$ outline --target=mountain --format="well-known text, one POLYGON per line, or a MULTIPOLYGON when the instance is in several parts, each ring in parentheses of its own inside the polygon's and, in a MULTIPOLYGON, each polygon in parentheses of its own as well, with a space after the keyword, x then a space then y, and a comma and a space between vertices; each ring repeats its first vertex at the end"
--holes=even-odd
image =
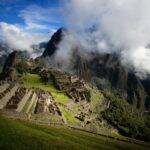
POLYGON ((14 79, 16 75, 15 70, 14 68, 16 63, 16 59, 17 51, 12 52, 7 58, 6 61, 2 70, 2 72, 0 76, 1 81, 2 80, 8 78, 11 80, 15 80, 14 79))
MULTIPOLYGON (((111 89, 116 91, 120 96, 126 99, 130 104, 134 104, 137 108, 141 109, 141 110, 145 108, 145 100, 146 94, 143 86, 140 79, 133 73, 128 71, 124 66, 122 66, 118 57, 111 54, 96 54, 92 59, 90 62, 89 66, 91 71, 92 77, 101 78, 107 80, 109 84, 110 82, 111 88, 111 89)), ((96 82, 94 83, 98 85, 96 86, 101 86, 101 82, 96 82)))
POLYGON ((11 51, 11 50, 8 45, 2 42, 0 42, 0 73, 1 71, 3 66, 8 55, 11 51))
POLYGON ((57 46, 62 39, 63 35, 63 33, 67 30, 65 28, 61 28, 55 33, 54 34, 50 40, 49 41, 43 54, 44 57, 53 55, 57 49, 57 46))
MULTIPOLYGON (((80 52, 80 48, 73 53, 72 59, 74 63, 72 67, 76 75, 94 84, 100 89, 108 89, 118 93, 122 98, 126 99, 129 103, 134 105, 138 108, 142 110, 150 111, 150 101, 149 97, 150 95, 150 91, 147 89, 150 89, 150 88, 149 79, 142 80, 132 72, 122 65, 119 56, 115 54, 109 54, 105 53, 101 54, 96 52, 92 52, 92 53, 87 52, 90 59, 85 58, 80 52)), ((48 43, 47 47, 43 54, 44 57, 48 56, 50 57, 54 55, 57 50, 57 45, 61 42, 63 35, 64 30, 65 29, 61 28, 53 35, 51 39, 48 43)))

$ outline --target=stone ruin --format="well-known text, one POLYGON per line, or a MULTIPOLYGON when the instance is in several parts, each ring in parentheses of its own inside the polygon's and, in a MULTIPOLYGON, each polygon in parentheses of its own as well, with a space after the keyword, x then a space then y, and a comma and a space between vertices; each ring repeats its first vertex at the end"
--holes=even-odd
POLYGON ((83 100, 88 101, 89 101, 90 97, 90 92, 86 89, 85 84, 85 82, 77 77, 77 76, 74 75, 74 76, 64 72, 62 72, 58 70, 51 69, 47 70, 45 69, 43 70, 42 70, 40 74, 41 74, 41 78, 46 82, 53 82, 56 87, 60 90, 63 91, 76 102, 85 101, 83 100))
POLYGON ((37 105, 35 111, 36 114, 43 113, 49 113, 59 115, 61 115, 61 113, 59 109, 59 108, 56 103, 53 99, 51 94, 49 92, 45 92, 41 90, 37 90, 36 92, 38 96, 38 100, 37 105))
POLYGON ((12 96, 12 97, 8 102, 5 108, 8 109, 17 109, 18 105, 20 101, 21 99, 22 101, 24 94, 25 96, 26 90, 26 89, 22 87, 21 88, 17 90, 14 96, 12 96))
POLYGON ((54 100, 51 94, 42 90, 38 89, 28 89, 18 84, 14 84, 13 82, 6 83, 1 81, 0 86, 0 111, 5 110, 17 113, 17 112, 19 113, 38 114, 48 114, 57 115, 61 116, 61 113, 59 109, 58 105, 54 100))

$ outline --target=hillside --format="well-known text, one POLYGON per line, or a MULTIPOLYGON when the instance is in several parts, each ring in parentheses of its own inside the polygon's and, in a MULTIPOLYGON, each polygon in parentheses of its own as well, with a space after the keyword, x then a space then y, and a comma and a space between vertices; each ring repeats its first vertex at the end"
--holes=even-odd
POLYGON ((104 149, 116 150, 120 149, 122 150, 126 149, 130 150, 134 149, 147 150, 148 148, 143 142, 141 146, 127 142, 120 141, 98 135, 96 135, 82 131, 65 127, 66 126, 54 126, 36 125, 25 121, 13 120, 8 119, 0 116, 0 149, 6 150, 10 149, 13 150, 20 149, 24 150, 28 149, 39 150, 43 149, 47 150, 52 149, 70 149, 70 148, 74 150, 85 149, 90 149, 88 150, 94 149, 96 150, 101 149, 106 150, 104 149))

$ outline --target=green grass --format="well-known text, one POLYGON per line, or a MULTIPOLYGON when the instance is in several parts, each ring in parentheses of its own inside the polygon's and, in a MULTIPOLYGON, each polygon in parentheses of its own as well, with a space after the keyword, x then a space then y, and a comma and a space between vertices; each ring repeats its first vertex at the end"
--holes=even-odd
POLYGON ((91 109, 93 110, 93 112, 97 114, 97 105, 100 105, 102 103, 103 97, 102 93, 94 87, 92 89, 90 86, 86 85, 87 87, 88 90, 89 88, 91 95, 91 102, 90 100, 91 104, 90 102, 91 109))
POLYGON ((41 80, 40 76, 36 74, 28 74, 30 73, 26 74, 23 77, 23 79, 25 87, 29 88, 33 88, 31 87, 42 89, 42 90, 50 92, 56 101, 64 104, 68 103, 70 100, 70 99, 65 93, 61 92, 55 88, 53 84, 44 84, 41 80))
POLYGON ((101 150, 99 149, 106 150, 126 150, 126 149, 130 150, 137 149, 142 150, 146 150, 146 147, 139 146, 134 144, 118 141, 100 136, 81 131, 77 130, 75 130, 65 127, 64 127, 42 126, 29 123, 22 121, 6 119, 6 118, 0 116, 0 149, 3 150, 61 150, 93 150, 101 150))
POLYGON ((61 106, 60 105, 60 109, 65 118, 68 123, 72 123, 75 124, 79 123, 79 119, 78 121, 75 117, 75 113, 74 113, 71 111, 70 111, 67 109, 61 106))

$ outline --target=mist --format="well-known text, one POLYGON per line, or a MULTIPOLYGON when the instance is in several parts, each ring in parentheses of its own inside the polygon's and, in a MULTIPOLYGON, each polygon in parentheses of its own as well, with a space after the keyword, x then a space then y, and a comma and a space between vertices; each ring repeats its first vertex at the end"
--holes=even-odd
POLYGON ((62 42, 58 46, 58 50, 56 56, 57 59, 60 58, 64 60, 68 60, 71 56, 71 49, 76 46, 80 47, 83 51, 97 51, 101 53, 118 53, 121 57, 121 63, 127 67, 133 67, 135 73, 141 77, 145 77, 146 75, 150 73, 150 50, 148 46, 150 42, 150 10, 149 8, 150 4, 150 0, 141 0, 143 1, 135 0, 81 0, 63 0, 64 7, 64 11, 65 25, 70 31, 68 35, 68 31, 64 36, 62 42))
POLYGON ((0 25, 1 41, 6 44, 7 44, 10 50, 7 52, 11 52, 12 50, 27 51, 30 55, 32 57, 37 57, 40 50, 37 52, 33 49, 33 45, 37 45, 42 42, 48 41, 49 37, 49 35, 37 33, 33 33, 29 32, 25 29, 17 25, 8 24, 8 23, 1 22, 0 25))

